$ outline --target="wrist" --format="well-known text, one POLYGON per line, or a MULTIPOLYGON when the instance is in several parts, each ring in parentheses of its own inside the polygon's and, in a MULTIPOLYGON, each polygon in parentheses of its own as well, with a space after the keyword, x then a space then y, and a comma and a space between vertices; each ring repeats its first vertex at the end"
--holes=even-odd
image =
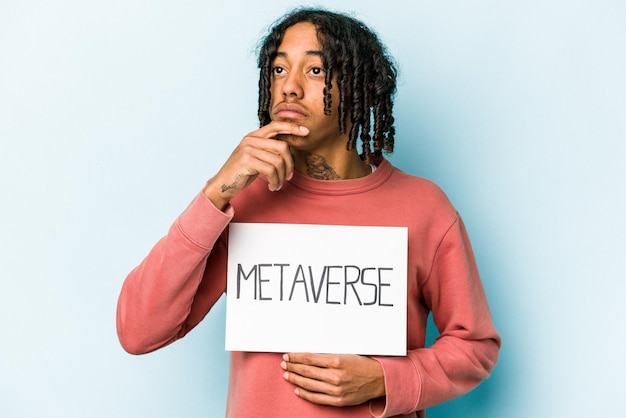
POLYGON ((229 198, 226 198, 222 192, 220 187, 215 185, 215 181, 209 180, 204 188, 202 192, 207 199, 218 209, 223 212, 229 204, 230 200, 229 198))

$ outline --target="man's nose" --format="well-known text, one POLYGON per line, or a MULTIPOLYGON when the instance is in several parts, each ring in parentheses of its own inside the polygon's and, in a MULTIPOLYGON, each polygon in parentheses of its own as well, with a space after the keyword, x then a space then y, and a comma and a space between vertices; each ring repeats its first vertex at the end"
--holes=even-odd
POLYGON ((302 74, 298 71, 291 71, 287 76, 283 85, 282 93, 285 98, 290 96, 300 98, 303 96, 303 85, 302 74))

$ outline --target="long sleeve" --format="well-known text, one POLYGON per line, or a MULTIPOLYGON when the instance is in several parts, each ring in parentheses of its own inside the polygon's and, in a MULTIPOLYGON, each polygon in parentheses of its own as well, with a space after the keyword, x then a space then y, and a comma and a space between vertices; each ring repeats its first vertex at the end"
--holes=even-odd
POLYGON ((373 402, 370 406, 373 417, 386 417, 420 411, 468 392, 488 377, 497 360, 501 341, 493 325, 487 302, 467 235, 461 219, 457 218, 448 230, 436 249, 431 271, 423 285, 422 292, 426 304, 431 310, 440 335, 431 347, 409 350, 406 357, 377 357, 384 369, 387 397, 373 402))
POLYGON ((226 244, 220 236, 234 215, 230 206, 225 213, 215 208, 203 194, 199 194, 173 224, 166 235, 156 244, 145 259, 126 278, 119 297, 117 309, 117 330, 120 341, 125 350, 134 354, 146 353, 157 349, 183 336, 199 323, 225 290, 226 244), (206 268, 209 259, 210 268, 206 268))

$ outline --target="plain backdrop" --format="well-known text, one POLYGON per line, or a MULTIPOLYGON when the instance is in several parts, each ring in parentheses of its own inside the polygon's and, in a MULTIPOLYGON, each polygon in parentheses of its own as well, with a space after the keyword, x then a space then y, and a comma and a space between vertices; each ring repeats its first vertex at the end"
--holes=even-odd
MULTIPOLYGON (((120 348, 115 331, 115 308, 121 283, 223 162, 243 135, 257 127, 255 45, 270 23, 297 4, 293 1, 127 0, 0 0, 0 417, 219 417, 224 415, 229 355, 224 350, 224 300, 186 339, 146 356, 130 356, 120 348)), ((430 1, 318 1, 319 5, 351 13, 377 30, 401 68, 396 105, 397 150, 389 159, 402 170, 434 180, 445 190, 467 223, 495 321, 504 341, 499 362, 490 379, 468 395, 429 411, 429 417, 626 417, 625 357, 626 200, 624 160, 626 151, 626 4, 619 0, 430 1)))

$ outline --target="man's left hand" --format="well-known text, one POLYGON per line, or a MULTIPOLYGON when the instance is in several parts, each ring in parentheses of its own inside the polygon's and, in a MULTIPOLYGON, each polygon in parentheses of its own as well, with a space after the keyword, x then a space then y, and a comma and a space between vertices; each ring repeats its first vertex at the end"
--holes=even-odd
POLYGON ((301 398, 316 404, 339 406, 357 405, 385 395, 384 377, 382 367, 379 362, 368 357, 356 355, 340 355, 301 353, 288 353, 283 356, 281 367, 285 370, 284 378, 296 386, 295 393, 301 398))

